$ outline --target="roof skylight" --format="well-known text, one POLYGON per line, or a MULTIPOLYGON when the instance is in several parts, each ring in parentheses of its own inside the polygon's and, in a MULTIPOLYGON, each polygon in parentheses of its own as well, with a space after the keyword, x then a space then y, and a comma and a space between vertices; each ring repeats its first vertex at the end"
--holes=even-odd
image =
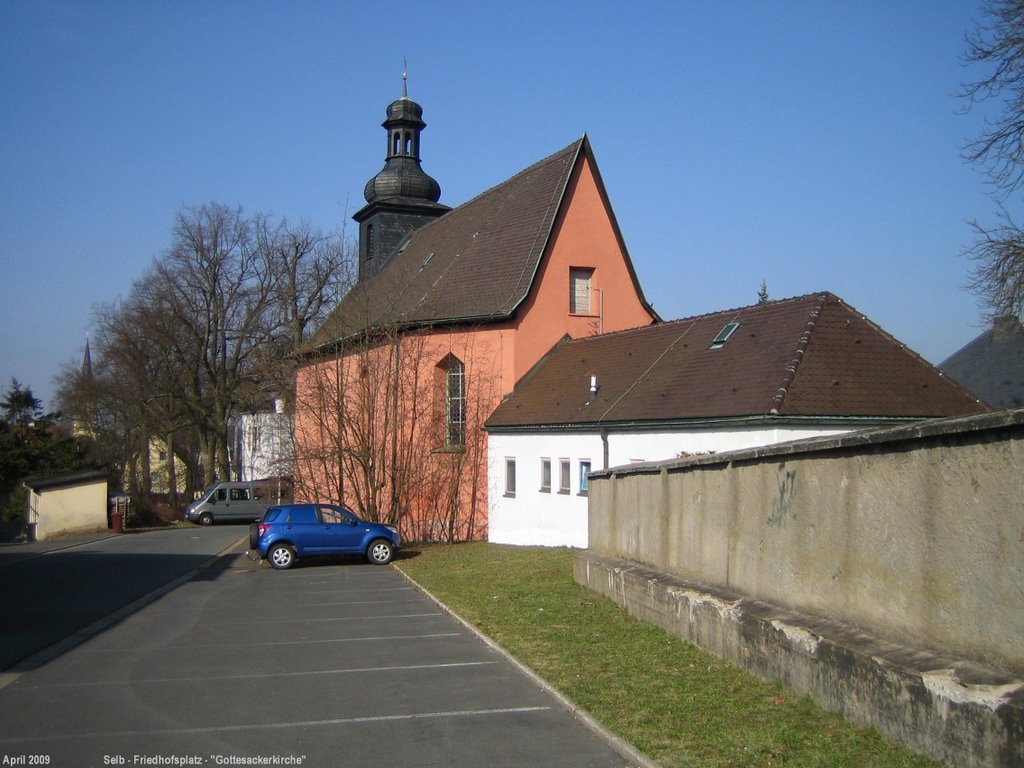
POLYGON ((739 327, 742 324, 733 322, 725 325, 712 342, 710 349, 717 349, 722 347, 739 327))

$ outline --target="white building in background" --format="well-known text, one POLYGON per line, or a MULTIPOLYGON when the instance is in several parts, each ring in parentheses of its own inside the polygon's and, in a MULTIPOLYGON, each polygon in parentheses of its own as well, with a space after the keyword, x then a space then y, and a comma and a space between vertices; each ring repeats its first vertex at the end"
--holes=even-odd
POLYGON ((736 309, 614 333, 560 342, 528 373, 488 419, 489 540, 496 543, 588 547, 587 472, 626 464, 673 459, 690 454, 716 453, 927 418, 964 415, 988 410, 979 400, 833 294, 823 293, 736 309))
POLYGON ((274 477, 291 477, 294 471, 293 416, 285 412, 284 399, 276 399, 273 412, 258 412, 243 414, 238 417, 235 424, 235 464, 239 480, 253 480, 274 477))

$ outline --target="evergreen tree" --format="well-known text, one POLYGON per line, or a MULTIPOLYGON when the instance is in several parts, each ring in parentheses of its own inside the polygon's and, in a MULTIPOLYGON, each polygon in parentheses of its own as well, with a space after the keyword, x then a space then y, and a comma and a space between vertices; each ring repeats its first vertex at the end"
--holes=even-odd
POLYGON ((87 453, 82 444, 59 427, 57 414, 43 414, 42 403, 32 393, 31 389, 12 379, 10 387, 0 400, 0 518, 8 519, 17 518, 23 514, 25 494, 22 482, 29 477, 63 473, 83 468, 87 463, 87 453))

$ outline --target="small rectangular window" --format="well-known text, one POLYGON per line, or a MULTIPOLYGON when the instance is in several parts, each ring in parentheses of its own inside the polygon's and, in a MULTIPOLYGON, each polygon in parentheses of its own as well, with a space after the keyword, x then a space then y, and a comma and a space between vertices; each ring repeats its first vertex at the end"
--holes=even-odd
POLYGON ((591 463, 589 459, 581 459, 579 463, 579 495, 587 495, 589 486, 589 476, 591 469, 591 463))
POLYGON ((569 301, 571 314, 591 314, 591 297, 592 279, 594 270, 590 268, 580 268, 572 267, 570 271, 570 292, 569 301))
POLYGON ((506 458, 505 463, 505 496, 515 496, 516 488, 516 462, 515 458, 506 458))
POLYGON ((570 459, 560 459, 560 478, 559 493, 569 493, 570 489, 570 478, 571 474, 570 469, 570 459))
POLYGON ((550 492, 551 486, 551 460, 548 458, 541 458, 541 492, 550 492))

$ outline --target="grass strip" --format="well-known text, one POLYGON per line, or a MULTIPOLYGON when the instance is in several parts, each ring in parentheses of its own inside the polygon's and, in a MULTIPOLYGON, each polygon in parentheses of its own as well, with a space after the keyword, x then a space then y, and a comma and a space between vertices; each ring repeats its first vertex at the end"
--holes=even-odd
POLYGON ((564 548, 516 547, 483 543, 447 545, 419 545, 395 564, 468 622, 520 660, 614 733, 666 768, 757 766, 883 767, 940 765, 883 740, 876 731, 849 724, 781 685, 770 684, 650 624, 635 619, 606 598, 576 585, 571 574, 576 550, 564 548))

